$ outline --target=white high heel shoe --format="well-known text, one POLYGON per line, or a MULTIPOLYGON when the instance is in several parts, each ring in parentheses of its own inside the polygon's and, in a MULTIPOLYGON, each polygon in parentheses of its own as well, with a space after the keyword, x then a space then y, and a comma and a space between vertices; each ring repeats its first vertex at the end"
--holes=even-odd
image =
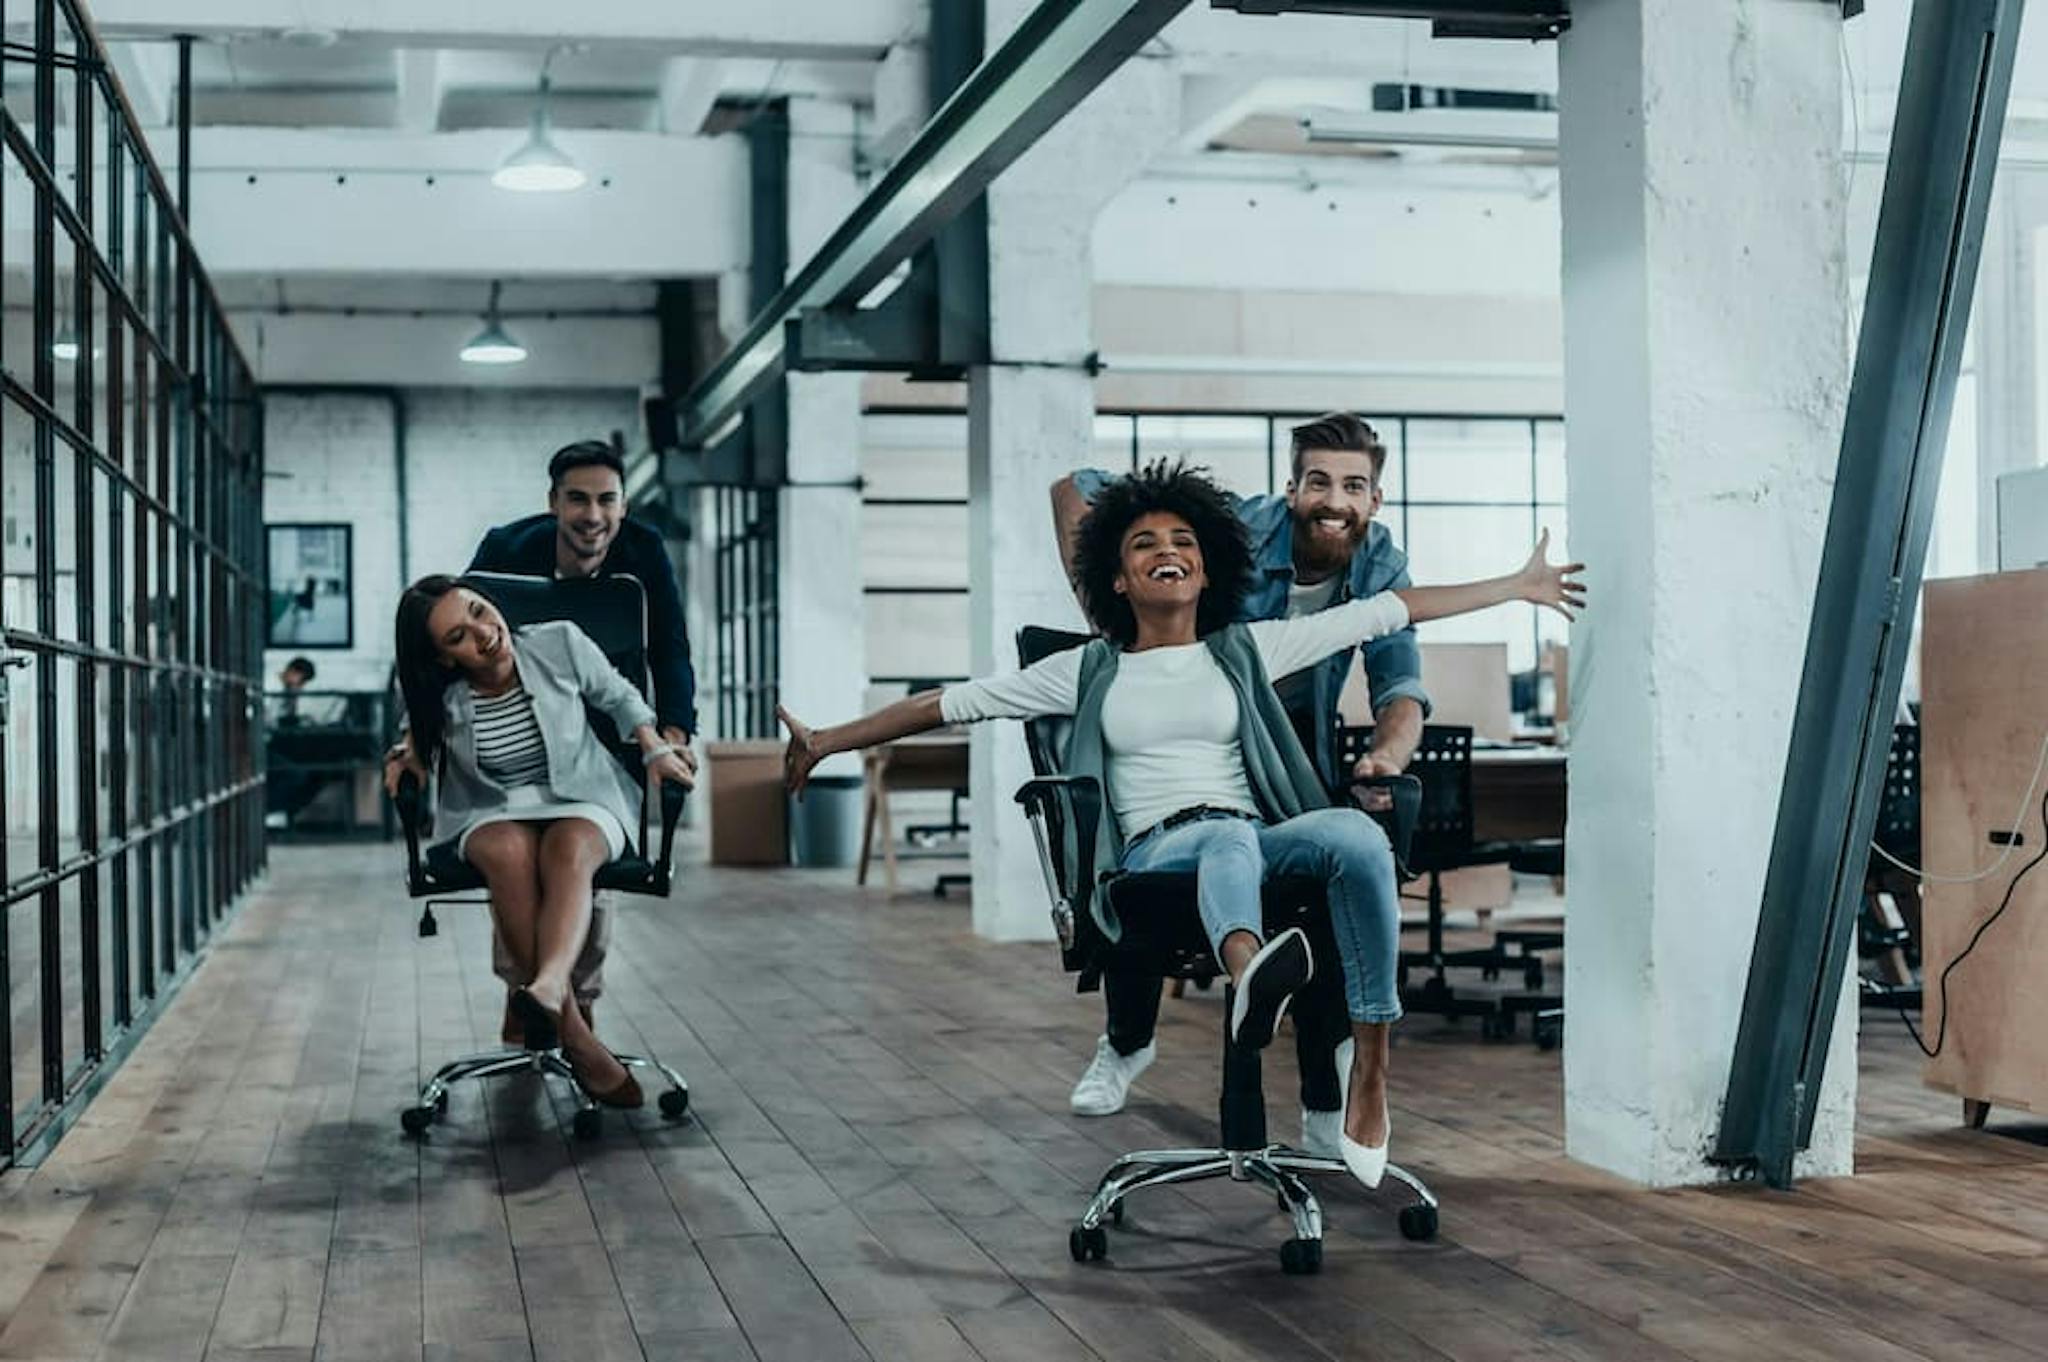
MULTIPOLYGON (((1391 1135, 1391 1112, 1390 1107, 1387 1113, 1387 1135, 1379 1146, 1371 1147, 1358 1143, 1345 1134, 1340 1134, 1340 1151, 1346 1167, 1360 1183, 1369 1189, 1376 1189, 1382 1181, 1387 1164, 1391 1135)), ((1348 1082, 1346 1094, 1348 1113, 1348 1082)))

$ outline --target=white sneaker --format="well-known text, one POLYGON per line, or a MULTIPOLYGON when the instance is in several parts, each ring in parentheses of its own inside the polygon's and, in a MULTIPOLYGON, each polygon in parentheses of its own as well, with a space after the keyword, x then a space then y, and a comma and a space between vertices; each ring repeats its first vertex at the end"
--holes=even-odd
POLYGON ((1354 1039, 1348 1038, 1335 1049, 1334 1059, 1337 1066, 1339 1089, 1339 1107, 1332 1111, 1319 1111, 1303 1107, 1301 1111, 1301 1149, 1305 1152, 1329 1158, 1342 1158, 1341 1141, 1344 1114, 1347 1107, 1350 1075, 1355 1047, 1354 1039))
POLYGON ((1074 1113, 1084 1116, 1106 1116, 1123 1110, 1131 1084, 1156 1058, 1156 1040, 1127 1056, 1119 1054, 1105 1034, 1099 1038, 1094 1056, 1072 1091, 1069 1106, 1074 1113))

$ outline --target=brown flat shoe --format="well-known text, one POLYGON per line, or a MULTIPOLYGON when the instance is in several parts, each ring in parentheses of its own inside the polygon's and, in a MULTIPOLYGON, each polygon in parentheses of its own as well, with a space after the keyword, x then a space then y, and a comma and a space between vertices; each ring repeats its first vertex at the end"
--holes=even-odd
POLYGON ((594 1100, 604 1106, 620 1109, 638 1109, 644 1105, 644 1095, 640 1086, 629 1070, 621 1081, 612 1088, 602 1092, 592 1089, 586 1089, 594 1100))

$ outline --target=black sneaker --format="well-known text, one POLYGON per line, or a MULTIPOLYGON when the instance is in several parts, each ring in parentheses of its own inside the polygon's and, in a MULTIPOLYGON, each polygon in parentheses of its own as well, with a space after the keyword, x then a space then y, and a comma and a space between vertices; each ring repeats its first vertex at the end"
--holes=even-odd
POLYGON ((1313 978, 1313 962, 1308 940, 1300 928, 1291 928, 1266 943, 1247 966, 1236 986, 1230 1028, 1232 1043, 1259 1050, 1271 1043, 1293 994, 1313 978))

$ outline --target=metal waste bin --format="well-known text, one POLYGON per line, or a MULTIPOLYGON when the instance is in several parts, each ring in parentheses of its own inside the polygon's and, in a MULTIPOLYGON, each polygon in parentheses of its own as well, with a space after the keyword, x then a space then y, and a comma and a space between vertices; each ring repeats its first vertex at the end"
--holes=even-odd
POLYGON ((807 868, 853 867, 858 861, 862 837, 862 778, 858 775, 812 775, 801 800, 791 799, 789 810, 792 864, 807 868))

